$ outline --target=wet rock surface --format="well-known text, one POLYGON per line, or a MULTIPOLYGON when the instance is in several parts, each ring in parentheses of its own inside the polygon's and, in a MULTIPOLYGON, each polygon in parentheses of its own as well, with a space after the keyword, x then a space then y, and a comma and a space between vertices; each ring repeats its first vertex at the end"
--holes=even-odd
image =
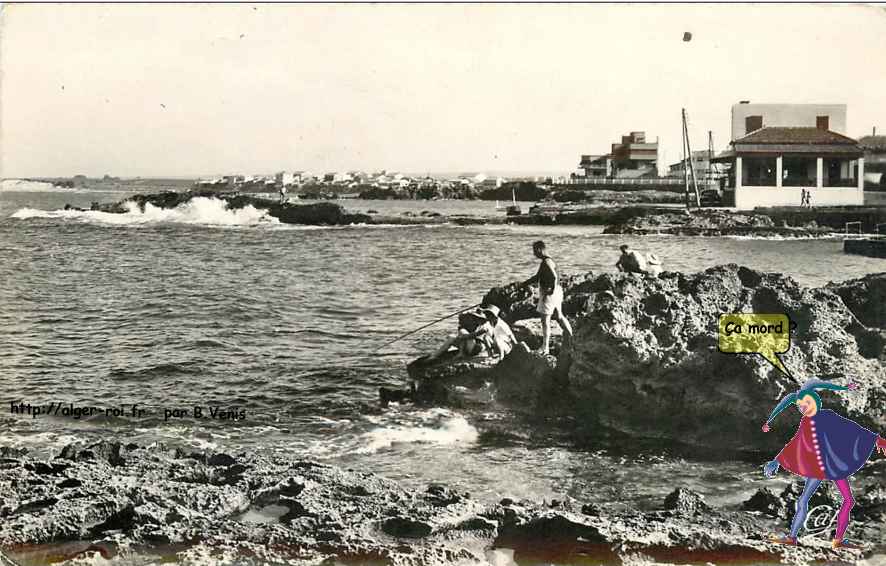
MULTIPOLYGON (((801 548, 780 547, 767 542, 766 535, 784 528, 783 514, 746 503, 746 509, 711 509, 699 494, 680 487, 665 499, 660 509, 641 512, 611 512, 600 504, 569 499, 546 503, 505 499, 496 504, 479 503, 466 494, 437 483, 415 492, 373 474, 311 462, 241 454, 186 454, 157 445, 144 448, 110 441, 106 444, 122 455, 123 462, 115 466, 100 458, 78 457, 68 461, 63 480, 35 473, 37 461, 24 455, 20 463, 0 468, 0 499, 4 502, 0 527, 0 546, 15 560, 42 547, 64 547, 71 556, 95 551, 107 557, 134 549, 166 559, 198 556, 205 561, 223 555, 237 557, 238 563, 280 563, 289 560, 371 561, 382 564, 482 563, 501 550, 519 560, 573 561, 591 555, 606 564, 624 564, 637 553, 671 562, 717 562, 717 557, 730 556, 763 564, 795 563, 799 560, 826 560, 852 563, 882 551, 885 535, 874 521, 855 530, 869 544, 864 551, 831 550, 826 536, 808 539, 801 548), (236 482, 220 481, 236 466, 236 482)), ((859 516, 879 516, 886 498, 877 488, 858 497, 859 516)), ((69 447, 65 454, 82 454, 82 447, 69 447)))
MULTIPOLYGON (((824 288, 803 288, 790 277, 729 264, 692 274, 665 272, 657 277, 621 273, 585 274, 564 277, 564 310, 571 320, 575 335, 573 345, 556 358, 544 358, 518 347, 499 365, 489 361, 440 366, 431 371, 411 367, 411 377, 441 387, 471 379, 497 386, 496 400, 531 414, 572 414, 587 430, 611 429, 630 438, 661 439, 670 443, 714 450, 765 453, 779 450, 796 431, 797 415, 785 414, 766 435, 759 428, 779 399, 811 377, 858 385, 858 391, 821 394, 825 405, 877 432, 886 430, 886 378, 879 329, 864 324, 880 324, 877 307, 862 322, 853 311, 865 314, 882 286, 882 274, 824 288), (720 313, 785 313, 792 321, 791 348, 780 356, 793 377, 780 372, 760 355, 723 353, 718 350, 718 317, 720 313)), ((489 290, 482 302, 500 307, 504 319, 516 327, 528 346, 538 340, 532 292, 513 284, 489 290)))

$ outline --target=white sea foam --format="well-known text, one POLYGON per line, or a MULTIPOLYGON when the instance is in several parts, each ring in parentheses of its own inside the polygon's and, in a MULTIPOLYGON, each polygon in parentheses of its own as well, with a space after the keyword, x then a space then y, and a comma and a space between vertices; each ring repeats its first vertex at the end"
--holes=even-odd
POLYGON ((69 444, 84 440, 83 438, 71 434, 51 432, 41 432, 34 434, 27 435, 13 434, 0 434, 0 446, 8 446, 14 448, 25 448, 33 455, 41 456, 48 455, 53 455, 69 444))
POLYGON ((423 423, 416 425, 385 426, 370 431, 361 435, 361 446, 356 450, 360 453, 374 453, 399 444, 419 443, 440 445, 471 444, 478 440, 478 431, 462 416, 438 409, 427 412, 422 418, 423 423))
POLYGON ((52 193, 80 194, 89 193, 122 193, 121 189, 93 188, 80 188, 60 187, 47 182, 31 181, 20 179, 4 179, 0 181, 0 192, 52 193))
POLYGON ((56 187, 47 182, 38 182, 19 179, 5 179, 0 182, 0 191, 21 192, 52 192, 66 190, 70 190, 56 187))
POLYGON ((41 218, 59 218, 113 225, 138 225, 164 223, 178 223, 229 227, 235 226, 278 225, 280 220, 250 205, 236 210, 228 209, 225 201, 208 197, 196 197, 173 209, 158 208, 147 202, 143 211, 133 202, 126 202, 127 212, 119 214, 94 211, 60 210, 50 211, 22 208, 11 216, 18 219, 41 218))

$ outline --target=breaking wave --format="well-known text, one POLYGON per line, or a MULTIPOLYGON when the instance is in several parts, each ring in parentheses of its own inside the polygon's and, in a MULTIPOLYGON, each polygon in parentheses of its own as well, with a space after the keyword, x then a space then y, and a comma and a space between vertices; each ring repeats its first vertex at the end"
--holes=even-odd
POLYGON ((374 453, 401 444, 417 443, 443 445, 464 444, 471 444, 477 441, 479 434, 476 428, 469 423, 463 416, 455 414, 443 409, 434 409, 420 414, 421 423, 413 425, 385 426, 364 433, 361 438, 361 447, 356 450, 360 453, 374 453))
POLYGON ((62 210, 49 211, 26 208, 20 209, 11 216, 17 219, 44 218, 54 218, 69 219, 113 225, 136 225, 162 223, 174 223, 219 226, 236 226, 277 225, 280 221, 266 212, 249 205, 243 208, 234 210, 228 209, 225 201, 208 197, 197 197, 172 209, 158 208, 146 202, 143 212, 135 202, 126 202, 127 212, 118 214, 96 211, 62 210))
POLYGON ((37 193, 55 193, 76 194, 99 193, 121 193, 121 189, 115 189, 96 187, 75 187, 77 188, 56 186, 48 182, 19 179, 4 179, 0 181, 0 192, 37 193))

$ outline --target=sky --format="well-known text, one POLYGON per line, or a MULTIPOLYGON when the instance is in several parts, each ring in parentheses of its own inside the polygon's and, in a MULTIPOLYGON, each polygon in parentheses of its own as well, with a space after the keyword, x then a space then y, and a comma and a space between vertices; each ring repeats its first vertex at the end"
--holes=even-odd
POLYGON ((0 13, 0 161, 1 177, 102 176, 205 176, 234 173, 265 174, 282 170, 446 172, 457 171, 574 172, 581 154, 604 154, 623 134, 640 129, 652 140, 659 137, 664 164, 681 159, 681 108, 687 109, 692 149, 706 149, 709 129, 719 152, 730 142, 730 106, 740 100, 774 103, 839 103, 848 105, 848 136, 868 135, 873 127, 886 134, 886 9, 882 6, 779 5, 443 4, 424 5, 126 4, 4 4, 0 13))

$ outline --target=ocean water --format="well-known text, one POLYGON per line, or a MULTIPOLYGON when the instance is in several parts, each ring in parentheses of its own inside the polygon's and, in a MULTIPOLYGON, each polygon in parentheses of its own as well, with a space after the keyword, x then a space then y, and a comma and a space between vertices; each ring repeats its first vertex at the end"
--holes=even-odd
MULTIPOLYGON (((529 422, 493 405, 480 410, 420 409, 407 405, 379 408, 376 389, 406 384, 405 363, 435 348, 455 324, 443 322, 374 354, 376 347, 403 333, 480 300, 490 287, 530 276, 537 266, 530 249, 532 241, 544 238, 563 272, 612 271, 621 242, 661 256, 667 269, 693 271, 728 262, 789 274, 802 284, 815 286, 883 270, 883 260, 844 255, 841 240, 772 240, 603 235, 600 227, 428 226, 301 227, 281 224, 257 210, 228 211, 214 199, 199 199, 180 209, 136 211, 120 215, 62 210, 65 203, 88 208, 90 201, 118 201, 126 191, 51 190, 34 186, 2 186, 0 200, 0 445, 24 446, 48 456, 69 442, 118 436, 131 441, 230 451, 271 451, 376 472, 416 487, 442 481, 490 502, 505 496, 551 500, 568 496, 618 507, 653 508, 678 484, 695 489, 715 505, 735 505, 764 484, 780 490, 787 478, 763 483, 759 462, 690 459, 663 446, 577 445, 563 424, 529 422), (120 409, 122 416, 33 416, 11 413, 12 402, 120 409), (194 406, 215 407, 228 418, 193 419, 194 406)), ((496 214, 495 203, 342 201, 350 209, 395 214, 432 210, 448 213, 496 214)))

